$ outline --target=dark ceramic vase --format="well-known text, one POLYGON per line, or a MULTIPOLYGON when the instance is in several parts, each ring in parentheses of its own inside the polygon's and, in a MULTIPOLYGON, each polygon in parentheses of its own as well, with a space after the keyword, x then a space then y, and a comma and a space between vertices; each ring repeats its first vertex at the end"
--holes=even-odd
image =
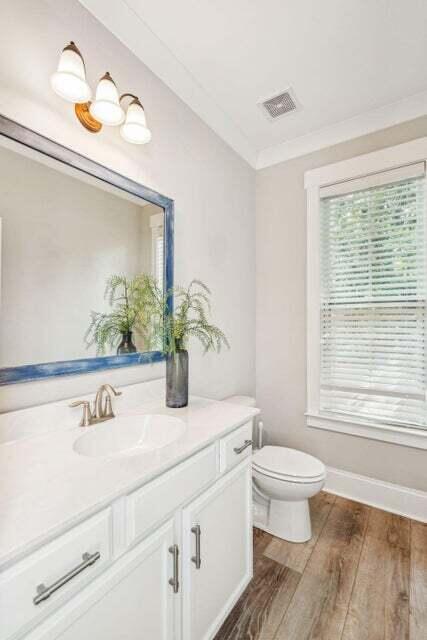
POLYGON ((189 368, 189 358, 187 350, 179 349, 174 353, 168 354, 166 360, 166 406, 172 408, 181 408, 188 405, 188 390, 189 368))
POLYGON ((137 351, 136 347, 132 341, 132 332, 131 331, 127 332, 122 332, 122 339, 117 349, 117 355, 121 355, 125 354, 134 353, 137 351))

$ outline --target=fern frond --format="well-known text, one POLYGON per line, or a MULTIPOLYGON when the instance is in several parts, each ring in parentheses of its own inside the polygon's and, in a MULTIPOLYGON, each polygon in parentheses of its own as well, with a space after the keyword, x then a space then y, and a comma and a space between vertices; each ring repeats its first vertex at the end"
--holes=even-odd
POLYGON ((111 306, 110 313, 91 312, 89 327, 84 338, 88 348, 95 343, 99 355, 104 354, 108 346, 114 348, 124 332, 135 331, 141 336, 147 349, 158 349, 170 354, 186 346, 190 337, 198 339, 206 352, 213 350, 219 352, 222 347, 231 347, 223 331, 209 320, 211 309, 210 290, 201 280, 193 279, 187 287, 177 286, 164 292, 151 275, 142 273, 129 280, 123 275, 113 275, 106 281, 105 298, 111 306), (171 313, 169 307, 169 300, 174 298, 175 312, 171 313))

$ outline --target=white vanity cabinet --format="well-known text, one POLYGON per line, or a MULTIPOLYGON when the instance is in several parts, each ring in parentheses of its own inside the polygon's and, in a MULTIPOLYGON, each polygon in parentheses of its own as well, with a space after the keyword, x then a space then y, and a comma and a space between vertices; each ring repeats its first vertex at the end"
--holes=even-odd
POLYGON ((0 640, 11 640, 19 637, 76 594, 83 591, 85 586, 110 565, 112 560, 111 519, 111 508, 106 508, 44 545, 39 549, 0 573, 0 640))
POLYGON ((41 640, 93 640, 97 638, 104 640, 171 640, 175 637, 175 594, 169 580, 173 579, 174 569, 174 558, 170 550, 174 543, 174 522, 170 521, 144 541, 122 557, 115 565, 58 613, 40 634, 36 633, 30 637, 41 640))
POLYGON ((231 472, 206 491, 185 509, 183 515, 183 637, 186 640, 207 640, 211 638, 252 577, 251 485, 251 467, 245 464, 231 472))
POLYGON ((103 510, 9 568, 4 575, 7 580, 0 580, 0 611, 13 614, 5 628, 0 622, 0 640, 143 640, 211 640, 252 577, 252 543, 251 464, 250 449, 246 443, 250 435, 250 422, 228 433, 141 486, 119 497, 103 510), (63 580, 83 551, 100 554, 96 565, 63 580), (33 602, 35 587, 42 582, 47 586, 61 583, 50 598, 35 606, 33 602))

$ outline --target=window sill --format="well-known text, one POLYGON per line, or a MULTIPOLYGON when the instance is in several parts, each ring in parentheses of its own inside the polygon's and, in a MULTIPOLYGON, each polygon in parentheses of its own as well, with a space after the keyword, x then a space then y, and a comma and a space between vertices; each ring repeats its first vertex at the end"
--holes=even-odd
POLYGON ((331 417, 327 417, 311 412, 306 412, 307 426, 320 429, 386 442, 419 449, 427 449, 427 430, 397 427, 389 425, 379 425, 371 423, 358 422, 331 417))

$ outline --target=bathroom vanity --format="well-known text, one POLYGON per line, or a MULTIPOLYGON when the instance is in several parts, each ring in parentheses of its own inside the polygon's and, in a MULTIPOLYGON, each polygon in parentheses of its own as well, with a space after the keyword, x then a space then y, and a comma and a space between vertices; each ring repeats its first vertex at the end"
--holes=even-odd
MULTIPOLYGON (((132 380, 141 380, 137 367, 164 361, 163 344, 153 339, 156 322, 148 317, 144 332, 132 332, 141 309, 131 305, 128 285, 147 273, 161 291, 172 291, 174 262, 173 246, 174 204, 171 199, 90 160, 0 115, 0 161, 3 176, 1 228, 2 316, 0 330, 0 640, 207 640, 212 637, 252 577, 251 441, 255 409, 193 397, 187 409, 165 410, 165 380, 122 387, 122 395, 112 400, 116 419, 83 427, 98 419, 104 385, 100 387, 92 416, 93 395, 7 413, 8 385, 56 380, 54 398, 66 396, 68 376, 94 374, 109 382, 109 371, 133 368, 132 380), (92 330, 104 316, 115 331, 102 339, 92 330), (122 326, 123 299, 128 325, 122 326), (123 290, 114 290, 113 283, 119 279, 123 290)), ((31 385, 23 388, 18 407, 40 402, 31 385)), ((173 308, 173 294, 168 295, 164 313, 173 308)))
POLYGON ((117 418, 91 428, 69 426, 79 415, 64 402, 0 416, 0 435, 15 433, 16 439, 0 444, 0 465, 5 484, 0 505, 0 636, 1 640, 95 639, 204 640, 211 639, 252 577, 251 447, 246 444, 252 438, 252 419, 258 410, 194 397, 186 410, 165 410, 159 397, 138 405, 139 389, 155 386, 155 382, 124 387, 117 418), (138 425, 154 416, 159 427, 162 418, 177 418, 183 425, 171 442, 149 440, 139 446, 105 455, 105 450, 81 447, 86 437, 105 442, 105 433, 125 421, 138 425), (54 419, 61 415, 67 419, 54 430, 54 419))

